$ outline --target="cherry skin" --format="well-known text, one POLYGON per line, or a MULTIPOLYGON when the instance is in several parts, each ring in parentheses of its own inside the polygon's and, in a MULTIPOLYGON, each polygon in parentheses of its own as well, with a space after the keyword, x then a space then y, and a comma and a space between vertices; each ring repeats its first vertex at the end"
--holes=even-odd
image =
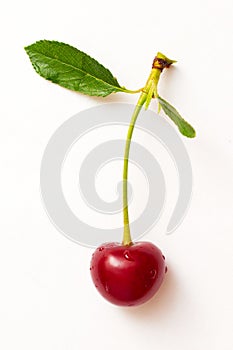
POLYGON ((96 288, 102 296, 110 302, 119 306, 135 306, 144 303, 153 297, 158 290, 163 281, 167 268, 165 264, 165 259, 160 249, 150 242, 137 242, 127 246, 116 243, 105 243, 96 249, 92 257, 90 270, 92 278, 96 288))

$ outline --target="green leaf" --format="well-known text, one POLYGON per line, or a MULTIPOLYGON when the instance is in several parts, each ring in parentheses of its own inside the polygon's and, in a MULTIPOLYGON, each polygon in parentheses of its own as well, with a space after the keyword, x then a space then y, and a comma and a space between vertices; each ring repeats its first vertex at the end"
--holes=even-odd
POLYGON ((178 126, 179 130, 183 135, 187 137, 192 138, 196 136, 196 133, 193 127, 183 119, 176 109, 170 104, 159 96, 158 97, 158 101, 166 115, 178 126))
POLYGON ((114 92, 133 92, 120 86, 117 80, 108 69, 83 52, 69 45, 60 42, 43 40, 35 43, 29 46, 25 47, 27 53, 36 72, 44 78, 71 90, 77 91, 88 95, 97 96, 106 96, 114 92))

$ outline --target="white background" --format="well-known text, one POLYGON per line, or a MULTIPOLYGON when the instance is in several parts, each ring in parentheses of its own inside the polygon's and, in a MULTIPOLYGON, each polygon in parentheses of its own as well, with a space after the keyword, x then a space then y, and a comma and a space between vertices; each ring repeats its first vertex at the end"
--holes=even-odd
MULTIPOLYGON (((233 195, 232 78, 232 0, 160 1, 70 1, 23 1, 5 2, 0 11, 1 39, 1 121, 0 244, 0 348, 4 350, 32 350, 117 349, 138 350, 143 348, 165 350, 232 349, 232 294, 233 195), (39 188, 40 161, 47 142, 59 125, 76 113, 89 107, 103 103, 102 99, 88 97, 68 91, 45 81, 34 72, 22 47, 44 38, 67 42, 90 54, 106 66, 117 76, 120 83, 132 89, 141 87, 147 78, 154 55, 158 50, 178 60, 177 67, 164 73, 160 87, 161 95, 174 104, 196 128, 198 137, 193 140, 183 139, 192 161, 194 179, 193 200, 185 220, 173 235, 165 236, 164 224, 158 224, 146 238, 159 245, 167 257, 169 269, 166 280, 156 298, 144 306, 129 309, 116 307, 109 304, 98 295, 92 284, 89 273, 89 263, 92 250, 73 243, 61 235, 50 222, 42 206, 39 188)), ((135 103, 137 96, 119 94, 106 98, 104 102, 124 102, 135 103)))

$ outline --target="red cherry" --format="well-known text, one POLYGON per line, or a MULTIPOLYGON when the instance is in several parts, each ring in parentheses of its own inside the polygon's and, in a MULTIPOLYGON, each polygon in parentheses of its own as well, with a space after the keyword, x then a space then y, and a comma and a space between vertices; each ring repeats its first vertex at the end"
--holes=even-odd
POLYGON ((166 270, 165 259, 160 250, 153 244, 149 242, 138 242, 127 246, 116 243, 105 243, 96 249, 92 257, 90 270, 93 281, 100 294, 111 303, 121 306, 135 306, 146 302, 156 293, 163 281, 166 270))

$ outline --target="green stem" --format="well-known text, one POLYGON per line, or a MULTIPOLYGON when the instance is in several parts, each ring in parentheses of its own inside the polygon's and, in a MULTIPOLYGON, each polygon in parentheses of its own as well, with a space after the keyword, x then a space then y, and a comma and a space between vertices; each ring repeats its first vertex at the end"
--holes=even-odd
POLYGON ((132 242, 130 231, 129 223, 128 206, 128 161, 131 141, 134 128, 136 121, 142 107, 146 100, 147 96, 146 92, 142 92, 140 96, 136 106, 133 113, 129 127, 126 140, 124 157, 123 178, 123 208, 124 228, 123 241, 123 245, 130 245, 132 242))
POLYGON ((125 89, 122 91, 130 94, 135 94, 140 92, 144 89, 142 88, 135 90, 131 90, 125 89))
POLYGON ((158 97, 157 88, 158 83, 161 73, 164 68, 168 68, 174 61, 169 59, 161 53, 158 53, 153 62, 152 69, 147 81, 145 87, 143 88, 136 106, 135 107, 130 123, 128 131, 127 136, 125 147, 124 159, 123 176, 123 209, 124 229, 122 245, 132 245, 132 240, 130 232, 129 220, 128 207, 128 163, 130 148, 131 141, 136 121, 143 105, 145 104, 145 108, 147 109, 150 103, 152 98, 158 97))

